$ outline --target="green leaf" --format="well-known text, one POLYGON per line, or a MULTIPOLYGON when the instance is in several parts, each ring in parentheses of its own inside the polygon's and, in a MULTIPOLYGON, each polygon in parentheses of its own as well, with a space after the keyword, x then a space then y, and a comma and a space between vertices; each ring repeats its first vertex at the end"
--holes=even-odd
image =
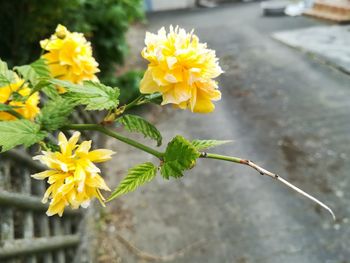
POLYGON ((8 69, 7 63, 3 61, 0 58, 0 87, 6 86, 10 84, 15 82, 16 80, 16 74, 12 71, 8 69))
POLYGON ((48 66, 46 60, 41 58, 42 59, 39 59, 30 64, 30 65, 34 70, 39 77, 49 79, 52 77, 48 66))
POLYGON ((52 131, 56 130, 64 125, 68 124, 68 118, 72 112, 75 106, 75 103, 74 103, 68 99, 64 99, 61 97, 57 97, 57 98, 46 103, 44 107, 42 109, 40 114, 38 118, 38 122, 39 122, 42 128, 48 131, 52 131))
MULTIPOLYGON (((46 82, 50 84, 49 85, 45 85, 43 88, 42 86, 41 90, 44 94, 45 93, 46 96, 51 99, 57 99, 55 98, 60 97, 60 94, 58 92, 56 87, 50 83, 48 82, 46 82)), ((35 87, 40 87, 40 83, 35 87)))
POLYGON ((0 121, 0 142, 1 152, 6 151, 18 145, 23 145, 28 147, 37 142, 45 138, 46 133, 40 130, 40 126, 28 120, 20 119, 22 120, 6 121, 0 121))
POLYGON ((233 141, 227 140, 195 140, 191 141, 191 144, 199 151, 209 148, 215 147, 220 145, 232 142, 233 141))
POLYGON ((44 59, 40 59, 28 65, 18 66, 14 68, 24 79, 29 81, 29 82, 35 90, 36 91, 41 90, 39 89, 45 86, 50 84, 45 80, 51 79, 51 75, 47 65, 44 59), (36 87, 39 83, 40 87, 36 87))
POLYGON ((161 173, 164 178, 169 179, 169 177, 173 177, 177 178, 183 176, 183 172, 191 168, 195 165, 196 159, 201 155, 191 143, 181 136, 176 136, 168 145, 164 156, 163 163, 161 166, 161 173))
POLYGON ((117 119, 116 121, 124 125, 126 129, 130 132, 138 132, 142 133, 145 137, 148 137, 156 141, 157 141, 157 146, 160 146, 162 143, 162 137, 160 133, 155 126, 150 123, 144 119, 138 116, 132 115, 123 115, 123 116, 117 119))
POLYGON ((130 169, 129 170, 127 175, 121 182, 117 188, 113 192, 108 199, 108 201, 112 200, 122 195, 135 190, 138 187, 152 180, 156 175, 157 171, 157 167, 153 164, 149 162, 145 162, 147 163, 140 164, 130 169))
POLYGON ((53 84, 67 88, 69 92, 64 95, 76 101, 77 103, 85 105, 87 110, 104 110, 113 109, 117 107, 119 103, 119 89, 106 86, 101 83, 90 81, 85 81, 83 85, 73 84, 67 81, 52 79, 50 82, 53 84))

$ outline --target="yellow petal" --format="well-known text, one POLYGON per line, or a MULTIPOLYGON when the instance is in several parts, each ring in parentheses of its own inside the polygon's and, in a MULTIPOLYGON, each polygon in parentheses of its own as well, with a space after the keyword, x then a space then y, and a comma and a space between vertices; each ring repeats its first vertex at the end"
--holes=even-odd
POLYGON ((46 178, 54 175, 58 173, 57 171, 53 170, 48 170, 46 171, 45 171, 31 175, 31 177, 39 180, 42 180, 46 178))
POLYGON ((57 173, 55 174, 50 176, 48 180, 48 183, 51 184, 52 184, 58 181, 58 180, 62 180, 61 181, 68 177, 69 176, 71 175, 68 173, 57 173))
POLYGON ((72 151, 76 148, 77 145, 76 145, 80 137, 80 132, 76 131, 77 132, 74 132, 70 139, 69 139, 67 144, 65 153, 64 154, 68 155, 72 155, 72 151))
POLYGON ((78 165, 82 167, 82 170, 83 168, 86 172, 93 173, 99 173, 100 171, 100 170, 93 162, 86 158, 82 158, 77 161, 78 165))
POLYGON ((54 187, 55 186, 50 186, 45 192, 44 197, 43 195, 42 203, 46 203, 48 200, 48 199, 50 196, 54 187))
POLYGON ((50 205, 46 213, 48 217, 49 216, 52 216, 56 214, 57 214, 61 217, 62 217, 66 203, 64 200, 59 200, 61 201, 54 203, 56 204, 50 204, 50 205))
POLYGON ((67 147, 68 141, 66 137, 63 132, 59 132, 58 137, 58 144, 62 153, 65 154, 67 147))
POLYGON ((66 177, 65 183, 60 186, 57 190, 57 192, 54 197, 55 199, 58 196, 62 197, 66 195, 74 188, 74 183, 73 178, 72 176, 67 178, 66 177), (70 179, 71 177, 72 179, 70 179))
POLYGON ((168 91, 163 93, 163 98, 162 105, 171 103, 175 104, 179 104, 191 98, 191 87, 185 83, 181 82, 180 83, 174 84, 168 90, 168 91))
POLYGON ((150 71, 151 70, 147 70, 144 75, 141 81, 140 86, 140 92, 146 94, 151 94, 156 92, 160 92, 160 89, 156 82, 155 83, 152 77, 152 75, 150 71))
POLYGON ((77 187, 78 192, 82 192, 84 190, 86 175, 85 171, 82 167, 78 165, 76 168, 74 175, 74 179, 78 184, 78 189, 77 187))
POLYGON ((166 58, 167 64, 169 69, 172 69, 175 64, 176 64, 177 60, 177 58, 172 56, 170 56, 166 58))
POLYGON ((87 154, 87 157, 90 161, 98 163, 100 162, 104 162, 111 159, 113 154, 115 154, 115 152, 111 150, 105 149, 99 149, 91 151, 87 154))
POLYGON ((86 179, 86 183, 89 187, 93 187, 102 189, 108 191, 110 191, 110 189, 107 185, 104 180, 101 176, 97 174, 95 174, 88 176, 86 179))
POLYGON ((78 154, 82 153, 87 154, 91 147, 92 141, 90 140, 88 141, 83 141, 79 146, 76 151, 77 155, 78 154))

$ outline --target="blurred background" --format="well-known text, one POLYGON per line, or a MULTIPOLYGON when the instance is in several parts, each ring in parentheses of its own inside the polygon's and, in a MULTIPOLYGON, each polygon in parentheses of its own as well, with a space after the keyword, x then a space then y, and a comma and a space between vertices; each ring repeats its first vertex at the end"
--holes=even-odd
MULTIPOLYGON (((180 180, 165 181, 160 178, 134 192, 120 198, 102 209, 97 205, 80 214, 69 214, 62 220, 43 217, 44 213, 36 206, 40 192, 36 182, 27 181, 25 189, 18 187, 21 176, 41 167, 35 167, 20 151, 0 158, 0 262, 113 262, 270 263, 350 263, 349 193, 350 181, 350 25, 350 0, 265 1, 155 0, 62 0, 53 1, 19 0, 17 1, 0 1, 0 58, 13 66, 33 61, 40 53, 38 41, 51 35, 58 23, 64 24, 72 31, 83 32, 92 43, 95 56, 100 65, 102 82, 123 88, 123 104, 138 95, 138 85, 146 65, 140 56, 146 30, 155 33, 163 26, 178 25, 189 31, 194 29, 200 40, 216 51, 221 66, 225 72, 218 80, 223 97, 212 114, 202 115, 154 105, 139 110, 147 119, 156 124, 166 141, 179 133, 189 139, 233 139, 233 143, 214 149, 219 153, 251 159, 260 165, 279 174, 297 186, 323 201, 334 210, 337 219, 334 223, 328 213, 312 203, 269 178, 261 176, 248 168, 212 160, 202 160, 180 180), (18 169, 18 161, 23 169, 18 169)), ((101 139, 100 144, 117 152, 113 162, 107 163, 104 173, 111 188, 115 188, 130 167, 146 160, 155 161, 149 156, 113 140, 101 139)))

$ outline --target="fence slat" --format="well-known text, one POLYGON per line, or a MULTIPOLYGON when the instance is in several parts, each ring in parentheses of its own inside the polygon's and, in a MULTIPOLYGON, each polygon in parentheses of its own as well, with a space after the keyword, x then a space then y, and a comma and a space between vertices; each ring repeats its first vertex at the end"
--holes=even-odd
POLYGON ((62 249, 69 247, 73 247, 79 244, 80 238, 78 234, 74 235, 69 235, 49 237, 38 238, 32 239, 24 239, 16 240, 5 242, 4 246, 0 248, 0 259, 11 258, 11 257, 37 253, 50 251, 62 249))
MULTIPOLYGON (((55 235, 62 235, 64 231, 62 224, 63 223, 59 218, 55 217, 53 219, 53 231, 55 235)), ((58 251, 57 252, 57 262, 60 263, 65 263, 65 255, 64 250, 60 250, 58 251)))
POLYGON ((11 149, 11 150, 1 154, 4 159, 8 159, 15 160, 18 162, 21 162, 33 169, 40 171, 41 170, 45 170, 46 168, 46 167, 37 161, 34 161, 31 157, 21 150, 11 149))
POLYGON ((0 239, 2 242, 2 243, 6 240, 13 240, 14 238, 14 227, 13 216, 13 212, 11 208, 3 208, 2 207, 0 216, 1 226, 1 235, 0 239))
MULTIPOLYGON (((0 239, 3 243, 6 240, 13 240, 14 238, 14 227, 13 214, 13 210, 9 207, 2 207, 1 210, 0 218, 1 226, 0 239)), ((11 189, 11 166, 10 162, 4 162, 3 165, 2 170, 0 174, 0 194, 3 190, 1 189, 11 189)))
MULTIPOLYGON (((24 212, 24 238, 32 238, 34 235, 34 228, 33 213, 29 210, 24 212)), ((31 194, 31 185, 30 172, 27 170, 22 168, 20 172, 22 179, 21 192, 24 193, 31 194)))
MULTIPOLYGON (((34 236, 34 216, 32 211, 28 210, 24 212, 24 222, 23 220, 24 226, 24 238, 27 239, 32 239, 34 236)), ((22 178, 21 192, 24 193, 31 194, 31 181, 30 172, 29 170, 22 167, 20 167, 20 171, 19 171, 22 178)), ((26 263, 37 263, 37 259, 36 255, 31 255, 25 259, 26 263)))
MULTIPOLYGON (((45 204, 41 203, 41 199, 37 197, 26 195, 28 194, 13 193, 6 191, 0 191, 0 205, 20 208, 25 210, 40 211, 46 211, 48 207, 48 204, 45 204)), ((81 210, 77 210, 65 209, 64 213, 67 215, 77 215, 81 214, 81 210)))
MULTIPOLYGON (((78 210, 65 209, 65 218, 51 217, 47 217, 44 212, 48 209, 48 204, 42 204, 41 199, 46 189, 47 184, 41 181, 37 181, 33 184, 29 174, 48 169, 38 162, 32 160, 32 156, 36 154, 36 150, 33 148, 25 151, 22 146, 18 149, 13 149, 0 155, 0 262, 15 263, 23 262, 28 263, 62 263, 71 262, 75 255, 76 247, 80 242, 80 237, 76 233, 81 220, 82 211, 78 210)), ((80 108, 73 115, 74 123, 91 122, 96 122, 100 116, 94 114, 90 115, 80 108)), ((97 134, 83 131, 82 134, 82 139, 93 138, 95 142, 99 142, 97 134)))

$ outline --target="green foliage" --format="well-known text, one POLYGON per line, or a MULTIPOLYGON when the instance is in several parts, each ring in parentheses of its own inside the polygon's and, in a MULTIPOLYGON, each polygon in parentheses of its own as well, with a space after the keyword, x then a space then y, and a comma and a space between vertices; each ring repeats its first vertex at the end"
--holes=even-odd
POLYGON ((122 64, 128 51, 128 47, 125 35, 129 26, 133 21, 143 19, 143 0, 84 0, 79 11, 80 19, 72 26, 76 30, 82 32, 89 36, 93 46, 95 56, 100 65, 101 72, 99 76, 102 81, 109 85, 118 85, 115 81, 115 64, 122 64))
POLYGON ((116 80, 115 86, 116 86, 120 87, 121 93, 119 100, 120 99, 121 104, 126 104, 130 102, 141 94, 139 89, 140 87, 140 82, 144 74, 144 71, 130 71, 116 78, 116 80))
POLYGON ((83 32, 92 43, 93 49, 93 53, 100 65, 101 73, 99 77, 104 84, 115 85, 114 68, 116 64, 122 64, 128 51, 125 35, 129 26, 133 21, 143 19, 144 15, 143 10, 143 0, 57 0, 53 1, 33 0, 16 0, 15 4, 10 1, 0 1, 0 33, 1 37, 0 50, 0 57, 9 62, 10 65, 19 65, 28 63, 34 58, 40 56, 40 50, 39 41, 47 37, 52 34, 59 23, 67 26, 70 31, 76 31, 83 32))
POLYGON ((50 72, 45 62, 45 60, 41 59, 39 59, 34 62, 28 65, 18 66, 14 68, 22 77, 24 79, 29 81, 34 88, 37 84, 38 84, 40 80, 47 79, 49 79, 51 76, 50 72))
POLYGON ((127 114, 129 115, 124 115, 116 120, 118 122, 124 125, 126 129, 130 132, 138 132, 142 133, 145 137, 149 137, 157 142, 157 146, 160 146, 162 143, 162 137, 160 133, 155 126, 150 123, 144 119, 138 116, 134 115, 131 115, 127 114))
POLYGON ((45 147, 49 150, 53 152, 56 152, 61 150, 58 144, 54 143, 50 141, 45 141, 47 142, 44 142, 45 147))
POLYGON ((123 194, 133 191, 140 186, 152 180, 156 175, 157 171, 157 167, 153 164, 149 162, 141 164, 140 164, 130 169, 129 170, 127 176, 124 178, 116 189, 110 196, 108 199, 108 201, 112 200, 118 197, 123 194))
POLYGON ((191 144, 199 151, 209 148, 215 147, 220 145, 232 142, 233 141, 227 140, 195 140, 191 141, 191 144))
POLYGON ((165 153, 161 167, 161 173, 164 178, 168 179, 172 177, 178 178, 183 176, 183 172, 191 168, 195 165, 196 159, 201 155, 191 143, 181 136, 176 136, 168 145, 165 153))
POLYGON ((1 152, 6 151, 18 145, 23 145, 28 147, 37 142, 44 139, 47 133, 40 131, 40 126, 28 120, 20 119, 22 120, 6 121, 0 121, 0 142, 1 152))
POLYGON ((71 82, 54 79, 50 81, 53 84, 64 87, 68 89, 68 91, 65 95, 66 98, 69 98, 78 104, 86 105, 86 110, 104 110, 113 109, 117 107, 119 103, 118 96, 119 98, 119 89, 106 86, 101 83, 90 81, 85 81, 82 85, 72 84, 71 82))
POLYGON ((3 61, 0 58, 0 87, 6 86, 10 84, 11 83, 15 82, 15 73, 12 71, 8 69, 7 63, 3 61))
POLYGON ((46 103, 42 109, 40 114, 38 117, 38 121, 42 129, 49 131, 54 131, 67 124, 69 121, 68 117, 69 117, 73 110, 75 105, 72 101, 68 99, 64 99, 61 97, 57 97, 57 98, 46 103))
POLYGON ((21 76, 24 79, 29 82, 29 84, 32 89, 31 94, 44 88, 45 88, 45 91, 49 90, 50 88, 53 89, 55 88, 47 81, 51 78, 51 75, 47 65, 44 59, 39 59, 28 65, 18 66, 14 68, 21 76))
POLYGON ((58 23, 74 23, 74 16, 81 6, 82 0, 56 0, 52 1, 34 0, 16 0, 15 2, 9 1, 0 1, 0 33, 1 37, 0 50, 0 57, 9 62, 10 66, 26 64, 40 56, 40 50, 39 41, 53 33, 55 28, 58 23))

